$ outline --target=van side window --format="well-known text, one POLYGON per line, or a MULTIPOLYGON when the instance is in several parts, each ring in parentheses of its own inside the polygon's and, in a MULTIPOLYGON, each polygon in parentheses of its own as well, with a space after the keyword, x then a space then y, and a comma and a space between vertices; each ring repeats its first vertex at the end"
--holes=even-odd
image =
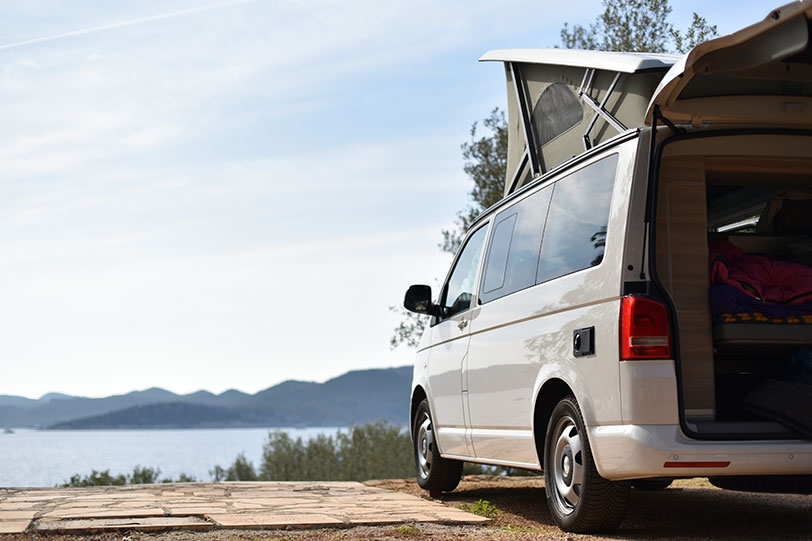
POLYGON ((488 250, 482 289, 480 296, 483 303, 496 299, 535 284, 542 233, 552 191, 552 187, 547 187, 513 205, 496 216, 494 229, 488 250))
POLYGON ((618 160, 616 153, 590 165, 556 182, 543 236, 536 283, 542 282, 600 264, 603 259, 612 193, 618 160))
POLYGON ((483 245, 485 238, 487 227, 483 226, 470 236, 461 253, 444 289, 440 305, 443 307, 444 318, 468 310, 470 306, 483 245))
POLYGON ((483 282, 482 294, 490 293, 503 287, 504 283, 508 254, 515 227, 516 220, 518 213, 514 211, 509 216, 502 218, 502 216, 497 217, 496 223, 489 250, 483 282))

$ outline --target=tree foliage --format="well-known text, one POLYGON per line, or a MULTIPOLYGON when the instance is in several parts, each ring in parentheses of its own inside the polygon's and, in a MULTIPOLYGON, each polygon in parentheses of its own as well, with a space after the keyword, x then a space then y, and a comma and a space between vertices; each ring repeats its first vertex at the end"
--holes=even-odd
POLYGON ((455 254, 465 233, 471 224, 482 211, 495 204, 503 197, 507 155, 508 134, 505 113, 497 107, 482 122, 486 133, 478 132, 479 122, 474 122, 470 130, 470 140, 461 145, 465 173, 470 177, 475 185, 469 194, 470 202, 457 213, 456 229, 442 231, 443 241, 440 245, 441 250, 455 254))
POLYGON ((299 438, 294 440, 285 432, 272 432, 263 450, 263 459, 260 471, 260 478, 268 480, 347 480, 361 481, 371 479, 400 478, 411 477, 414 471, 410 438, 407 432, 396 426, 383 422, 350 427, 349 431, 339 431, 335 437, 320 435, 306 442, 299 438))
POLYGON ((672 28, 672 38, 674 41, 674 50, 681 53, 686 53, 699 44, 718 36, 717 26, 708 24, 706 19, 694 12, 692 23, 688 30, 683 34, 672 28))
POLYGON ((319 435, 307 441, 300 438, 293 439, 288 433, 281 431, 271 431, 263 448, 262 461, 257 470, 241 453, 229 468, 216 467, 211 472, 215 481, 271 480, 276 481, 362 481, 371 479, 404 478, 413 476, 414 468, 409 434, 400 427, 383 422, 378 422, 350 427, 348 431, 339 431, 335 436, 319 435))
POLYGON ((109 469, 101 471, 94 470, 88 475, 75 474, 65 483, 60 486, 65 487, 113 486, 140 484, 146 484, 178 482, 195 482, 195 478, 184 473, 181 473, 178 479, 165 478, 159 481, 161 469, 144 466, 136 465, 131 474, 111 474, 109 469))
POLYGON ((390 306, 389 310, 400 315, 401 320, 395 329, 390 340, 390 345, 391 349, 395 349, 402 344, 415 349, 418 345, 426 324, 427 316, 407 311, 403 307, 390 306))
POLYGON ((686 52, 696 45, 717 35, 717 27, 709 25, 705 19, 694 13, 691 26, 683 33, 675 28, 668 20, 672 10, 668 0, 603 0, 604 10, 588 28, 578 24, 570 25, 566 23, 560 33, 561 45, 566 48, 612 51, 664 53, 671 51, 686 52))
POLYGON ((240 453, 230 467, 224 468, 216 464, 214 469, 209 472, 212 476, 215 482, 224 481, 255 481, 259 479, 252 463, 245 457, 244 453, 240 453))

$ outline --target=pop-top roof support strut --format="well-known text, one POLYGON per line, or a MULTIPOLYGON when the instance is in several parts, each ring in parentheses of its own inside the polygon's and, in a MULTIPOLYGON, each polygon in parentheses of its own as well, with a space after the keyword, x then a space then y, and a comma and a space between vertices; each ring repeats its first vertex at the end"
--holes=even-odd
MULTIPOLYGON (((525 139, 525 152, 530 163, 531 176, 534 178, 543 173, 539 158, 537 153, 532 123, 530 115, 530 110, 524 87, 524 83, 521 77, 520 67, 515 62, 508 62, 508 64, 516 93, 517 104, 519 108, 522 128, 525 139)), ((514 176, 514 183, 519 172, 517 172, 514 176)), ((524 157, 519 168, 520 171, 524 161, 524 157)))
POLYGON ((512 177, 509 185, 509 189, 508 193, 512 193, 516 188, 520 179, 525 166, 528 161, 528 152, 526 148, 523 153, 518 165, 512 177))
POLYGON ((585 74, 578 92, 579 97, 590 107, 594 110, 595 113, 585 131, 583 138, 585 150, 588 150, 593 146, 589 135, 599 116, 620 133, 625 132, 628 128, 624 125, 605 109, 605 107, 611 95, 621 76, 621 72, 617 72, 612 82, 606 92, 603 100, 599 103, 589 95, 589 90, 592 84, 596 69, 592 68, 587 68, 585 74))

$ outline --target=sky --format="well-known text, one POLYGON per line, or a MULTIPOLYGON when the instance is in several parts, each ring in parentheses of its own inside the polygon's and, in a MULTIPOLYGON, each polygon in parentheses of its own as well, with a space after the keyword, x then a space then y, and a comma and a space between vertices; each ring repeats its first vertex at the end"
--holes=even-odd
MULTIPOLYGON (((471 124, 506 103, 502 64, 476 62, 489 49, 556 46, 563 22, 589 24, 601 10, 600 0, 471 2, 344 0, 275 1, 269 0, 143 0, 139 2, 0 0, 0 393, 37 398, 49 392, 102 397, 157 386, 182 394, 204 389, 217 393, 233 388, 253 393, 288 379, 323 381, 350 370, 410 365, 414 353, 404 346, 391 351, 388 341, 400 317, 391 311, 411 283, 435 284, 445 276, 451 256, 438 250, 442 229, 451 227, 472 186, 464 173, 460 145, 469 138, 471 124)), ((776 4, 746 0, 708 2, 674 1, 671 22, 685 29, 695 10, 725 34, 764 18, 776 4)))

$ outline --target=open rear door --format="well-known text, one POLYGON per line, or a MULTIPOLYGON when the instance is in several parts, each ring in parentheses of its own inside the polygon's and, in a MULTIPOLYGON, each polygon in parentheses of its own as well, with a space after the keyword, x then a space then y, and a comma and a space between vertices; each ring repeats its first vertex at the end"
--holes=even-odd
POLYGON ((675 124, 690 124, 697 127, 705 125, 748 125, 790 128, 807 128, 812 126, 812 55, 809 50, 810 20, 812 16, 812 0, 802 0, 774 10, 762 21, 729 35, 700 44, 671 68, 656 90, 646 113, 646 124, 650 124, 656 106, 663 116, 675 124))

